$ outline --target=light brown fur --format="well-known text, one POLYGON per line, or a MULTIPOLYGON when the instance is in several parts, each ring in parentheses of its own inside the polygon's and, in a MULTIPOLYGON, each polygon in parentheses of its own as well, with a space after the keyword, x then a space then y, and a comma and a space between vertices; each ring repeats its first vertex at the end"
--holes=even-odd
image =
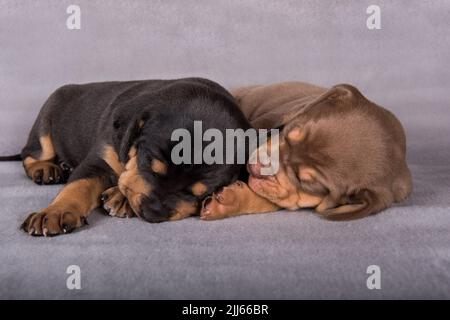
POLYGON ((182 202, 178 203, 175 209, 175 212, 170 218, 171 221, 181 220, 197 213, 198 207, 197 203, 192 203, 184 201, 180 201, 182 202))
POLYGON ((250 189, 248 185, 243 182, 239 181, 226 187, 221 191, 204 201, 201 216, 201 220, 215 220, 245 214, 270 212, 278 210, 280 207, 265 198, 260 196, 250 189))
POLYGON ((125 171, 121 174, 119 178, 118 185, 120 191, 128 200, 132 209, 133 209, 136 214, 139 214, 139 210, 141 202, 143 196, 148 196, 151 191, 151 187, 145 179, 140 175, 137 164, 137 156, 133 156, 129 160, 125 166, 125 171))
POLYGON ((207 190, 207 186, 204 183, 200 182, 196 182, 191 188, 192 193, 196 196, 201 196, 205 194, 207 190))
POLYGON ((118 154, 117 153, 111 145, 105 145, 104 148, 103 153, 103 157, 102 157, 107 164, 111 167, 116 175, 119 176, 123 173, 125 169, 123 165, 119 160, 118 154))
POLYGON ((167 165, 161 161, 157 159, 153 159, 151 163, 151 167, 154 172, 160 174, 165 174, 167 171, 167 165))
MULTIPOLYGON (((255 193, 282 208, 293 210, 304 207, 315 207, 317 212, 327 218, 337 220, 360 218, 380 211, 388 207, 394 202, 403 200, 410 194, 412 187, 411 175, 405 160, 406 148, 405 135, 402 126, 392 113, 368 100, 355 88, 349 85, 339 85, 326 89, 300 82, 288 82, 265 86, 256 86, 237 89, 233 93, 242 110, 254 127, 269 129, 283 126, 280 139, 280 169, 275 175, 261 178, 256 172, 250 176, 249 186, 255 193)), ((223 215, 215 198, 209 208, 216 207, 218 212, 209 212, 209 218, 223 215)), ((247 193, 248 198, 253 199, 254 195, 247 193)), ((258 170, 258 166, 250 166, 254 170, 258 170)), ((229 198, 234 197, 227 191, 229 198)), ((238 207, 237 211, 245 210, 238 207)))
POLYGON ((86 218, 89 213, 100 204, 100 195, 103 190, 103 182, 98 178, 80 179, 66 185, 48 207, 36 213, 31 214, 24 223, 28 232, 32 235, 54 235, 69 232, 74 229, 80 227, 86 222, 86 218))
POLYGON ((55 152, 54 148, 50 134, 46 134, 39 138, 41 152, 38 158, 31 157, 26 157, 23 162, 23 166, 28 177, 35 181, 37 178, 37 173, 42 174, 41 180, 46 183, 55 176, 61 175, 61 169, 52 162, 55 157, 55 152))

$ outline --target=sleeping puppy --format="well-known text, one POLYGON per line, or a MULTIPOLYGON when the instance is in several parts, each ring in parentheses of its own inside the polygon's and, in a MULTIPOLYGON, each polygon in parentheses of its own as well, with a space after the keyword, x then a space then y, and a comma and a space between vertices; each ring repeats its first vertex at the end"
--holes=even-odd
POLYGON ((176 142, 171 139, 174 130, 182 128, 192 133, 194 120, 202 121, 203 129, 214 128, 224 133, 225 129, 250 128, 249 124, 229 93, 216 83, 205 79, 189 78, 176 80, 156 80, 121 82, 107 82, 64 86, 55 91, 44 104, 34 125, 21 155, 26 173, 36 184, 51 184, 68 182, 49 206, 43 210, 30 214, 21 228, 33 236, 49 236, 70 232, 86 223, 86 218, 93 209, 101 205, 101 195, 110 214, 122 217, 136 214, 147 221, 156 222, 181 219, 199 212, 199 205, 206 195, 210 194, 218 188, 236 181, 244 165, 230 164, 192 164, 195 152, 191 155, 191 163, 175 165, 172 161, 171 152, 176 142))
POLYGON ((261 174, 262 165, 260 161, 247 166, 250 176, 247 184, 239 182, 224 188, 204 201, 201 216, 205 220, 212 220, 241 214, 267 212, 283 208, 294 210, 301 208, 314 208, 317 213, 326 218, 337 220, 356 219, 376 213, 405 198, 410 194, 412 188, 411 175, 405 160, 406 147, 404 131, 401 124, 392 113, 365 98, 355 87, 348 85, 339 85, 326 89, 300 82, 288 82, 265 86, 256 86, 237 89, 233 93, 241 109, 254 128, 281 128, 279 144, 269 143, 260 148, 266 149, 279 148, 280 156, 279 169, 276 174, 265 176, 261 174))

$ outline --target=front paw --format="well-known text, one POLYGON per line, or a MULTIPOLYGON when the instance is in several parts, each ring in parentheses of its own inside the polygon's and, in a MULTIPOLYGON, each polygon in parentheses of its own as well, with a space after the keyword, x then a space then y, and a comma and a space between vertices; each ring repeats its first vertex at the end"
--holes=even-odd
POLYGON ((103 202, 103 208, 107 211, 109 215, 116 217, 123 218, 127 217, 132 218, 135 214, 130 205, 127 198, 122 194, 117 186, 108 189, 102 193, 101 199, 103 202))
POLYGON ((240 205, 239 200, 238 193, 242 191, 243 185, 242 181, 238 181, 233 184, 229 186, 223 188, 217 192, 216 192, 210 197, 206 198, 203 202, 200 217, 203 220, 214 220, 226 218, 239 212, 240 205))
POLYGON ((85 217, 78 213, 69 212, 61 210, 62 211, 47 209, 41 212, 31 213, 21 226, 21 229, 33 236, 54 236, 62 234, 70 233, 74 230, 88 224, 86 217, 85 217))

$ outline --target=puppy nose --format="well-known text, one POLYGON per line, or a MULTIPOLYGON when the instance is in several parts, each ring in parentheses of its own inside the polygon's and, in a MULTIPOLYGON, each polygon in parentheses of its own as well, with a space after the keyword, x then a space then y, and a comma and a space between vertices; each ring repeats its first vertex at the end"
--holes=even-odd
POLYGON ((261 170, 262 166, 259 162, 255 164, 249 164, 247 165, 247 169, 251 175, 255 177, 260 179, 266 177, 262 175, 261 174, 261 170))

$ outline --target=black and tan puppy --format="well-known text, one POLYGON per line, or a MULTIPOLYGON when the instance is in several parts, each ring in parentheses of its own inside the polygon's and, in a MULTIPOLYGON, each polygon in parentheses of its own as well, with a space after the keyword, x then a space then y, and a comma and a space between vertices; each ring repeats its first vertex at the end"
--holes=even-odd
POLYGON ((158 80, 119 82, 109 82, 64 86, 55 91, 44 104, 32 129, 27 143, 22 152, 23 163, 27 175, 38 184, 68 183, 47 208, 29 215, 21 227, 32 235, 55 235, 69 232, 83 225, 90 212, 101 204, 102 192, 106 208, 111 209, 111 214, 122 216, 136 214, 150 222, 157 222, 180 219, 199 212, 198 204, 204 197, 220 187, 231 183, 237 179, 241 170, 241 165, 172 164, 171 151, 175 143, 170 139, 174 129, 184 128, 192 133, 194 120, 202 121, 203 129, 214 128, 223 132, 227 129, 249 128, 249 124, 229 93, 216 83, 205 79, 190 78, 175 80, 158 80))

